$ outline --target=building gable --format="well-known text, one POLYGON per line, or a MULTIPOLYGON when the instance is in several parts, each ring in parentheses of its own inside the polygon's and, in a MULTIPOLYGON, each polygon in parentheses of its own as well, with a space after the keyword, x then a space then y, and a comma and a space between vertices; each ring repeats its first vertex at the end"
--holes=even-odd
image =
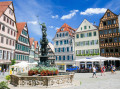
POLYGON ((88 21, 85 19, 84 19, 82 23, 80 25, 76 32, 79 32, 92 30, 97 29, 97 28, 88 21))

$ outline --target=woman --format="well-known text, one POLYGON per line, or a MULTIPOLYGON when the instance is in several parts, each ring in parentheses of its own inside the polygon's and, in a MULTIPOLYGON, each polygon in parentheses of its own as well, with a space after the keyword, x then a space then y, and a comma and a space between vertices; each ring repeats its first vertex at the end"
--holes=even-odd
POLYGON ((102 67, 102 65, 100 69, 101 71, 101 77, 104 72, 102 67))

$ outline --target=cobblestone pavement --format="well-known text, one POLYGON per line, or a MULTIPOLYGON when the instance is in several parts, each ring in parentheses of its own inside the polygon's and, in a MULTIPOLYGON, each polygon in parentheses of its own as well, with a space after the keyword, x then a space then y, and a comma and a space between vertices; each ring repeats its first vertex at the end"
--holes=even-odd
MULTIPOLYGON (((116 74, 112 74, 109 72, 107 72, 105 76, 101 76, 101 74, 99 73, 97 73, 97 78, 92 78, 91 75, 92 77, 92 73, 76 73, 74 77, 73 83, 72 85, 68 85, 64 86, 63 85, 61 86, 53 87, 49 87, 45 88, 47 87, 42 88, 38 87, 15 87, 11 85, 8 86, 12 89, 120 89, 120 71, 117 71, 116 74)), ((3 76, 0 76, 0 81, 5 79, 4 78, 3 76)))

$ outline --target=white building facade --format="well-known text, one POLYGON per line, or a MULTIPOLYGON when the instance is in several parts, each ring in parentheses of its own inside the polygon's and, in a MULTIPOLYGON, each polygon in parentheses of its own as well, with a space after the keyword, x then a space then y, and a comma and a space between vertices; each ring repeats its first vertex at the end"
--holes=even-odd
POLYGON ((14 9, 12 1, 6 1, 4 2, 0 2, 0 66, 2 67, 2 71, 4 69, 8 70, 9 66, 11 62, 10 60, 12 60, 14 58, 15 44, 17 31, 16 26, 16 20, 14 12, 14 9))
POLYGON ((74 46, 73 48, 74 40, 74 36, 73 36, 75 32, 75 29, 72 28, 65 23, 64 23, 61 28, 57 30, 56 34, 53 40, 54 41, 55 55, 55 64, 58 66, 59 70, 59 71, 64 72, 66 71, 66 68, 71 66, 75 65, 74 58, 75 60, 74 55, 74 46))
MULTIPOLYGON (((99 51, 100 53, 99 48, 99 36, 97 27, 93 25, 88 21, 85 19, 84 19, 82 23, 80 25, 75 34, 75 50, 76 60, 80 60, 86 58, 91 58, 97 56, 101 55, 100 54, 99 51)), ((83 61, 84 62, 81 62, 77 61, 76 64, 78 66, 81 68, 89 68, 91 66, 92 68, 92 64, 91 62, 87 62, 87 63, 83 61)))

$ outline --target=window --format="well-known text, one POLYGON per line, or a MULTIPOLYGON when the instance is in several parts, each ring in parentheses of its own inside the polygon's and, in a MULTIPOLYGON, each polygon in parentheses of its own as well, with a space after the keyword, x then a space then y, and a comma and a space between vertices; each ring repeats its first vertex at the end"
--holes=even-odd
POLYGON ((65 60, 65 56, 63 56, 63 60, 65 60))
POLYGON ((82 50, 81 53, 82 55, 85 54, 85 50, 82 50))
POLYGON ((0 31, 1 29, 1 23, 0 25, 0 31))
POLYGON ((15 36, 15 30, 14 32, 14 38, 15 36))
POLYGON ((67 52, 69 52, 69 47, 67 47, 67 52))
POLYGON ((107 30, 104 30, 104 34, 107 34, 107 30))
POLYGON ((68 32, 67 31, 66 36, 68 36, 68 32))
POLYGON ((101 53, 104 53, 104 49, 101 49, 101 53))
POLYGON ((84 37, 88 37, 88 33, 83 34, 86 36, 84 37))
POLYGON ((84 26, 84 29, 87 29, 87 26, 84 26))
POLYGON ((58 41, 56 41, 56 45, 58 45, 58 41))
POLYGON ((115 49, 115 52, 118 52, 118 49, 115 49))
POLYGON ((85 45, 89 45, 89 41, 85 41, 85 45))
POLYGON ((112 20, 112 24, 116 24, 116 20, 114 20, 116 19, 112 20))
POLYGON ((63 46, 63 52, 65 52, 65 48, 63 46))
POLYGON ((104 34, 103 33, 103 31, 99 31, 100 35, 104 34))
POLYGON ((97 54, 99 53, 99 49, 96 49, 94 50, 96 55, 97 54))
POLYGON ((94 43, 95 45, 98 44, 98 40, 94 40, 94 43))
POLYGON ((90 25, 89 28, 90 30, 90 25))
POLYGON ((65 36, 63 32, 63 38, 65 36))
POLYGON ((59 56, 59 60, 61 60, 61 56, 59 56))
POLYGON ((8 35, 10 33, 10 29, 8 27, 8 35))
POLYGON ((112 29, 110 29, 108 31, 110 35, 112 33, 112 29))
POLYGON ((56 55, 56 59, 57 61, 57 57, 56 55))
POLYGON ((79 38, 79 34, 76 34, 76 38, 79 38))
POLYGON ((113 52, 113 49, 110 49, 110 52, 113 52))
POLYGON ((71 51, 73 51, 73 47, 71 47, 71 51))
POLYGON ((2 31, 5 31, 5 26, 3 26, 2 29, 2 31))
POLYGON ((105 43, 108 43, 108 39, 105 39, 105 43))
POLYGON ((10 60, 10 52, 8 50, 7 54, 8 52, 8 60, 10 60))
POLYGON ((109 41, 110 43, 113 42, 112 38, 109 38, 109 41))
POLYGON ((2 59, 2 50, 0 50, 0 59, 2 59))
POLYGON ((92 35, 92 34, 93 33, 89 32, 89 37, 93 36, 92 35))
POLYGON ((103 24, 103 26, 106 26, 106 21, 104 21, 103 24))
POLYGON ((6 51, 3 51, 3 57, 4 55, 3 59, 6 59, 7 57, 6 51))
POLYGON ((67 39, 67 43, 68 45, 68 41, 67 39))
POLYGON ((110 16, 110 12, 108 12, 107 15, 108 18, 110 16))
POLYGON ((14 22, 13 21, 12 26, 14 26, 14 22))
POLYGON ((119 38, 119 43, 120 41, 120 36, 119 38))
POLYGON ((117 42, 117 37, 115 37, 114 40, 114 42, 117 42))
POLYGON ((84 51, 87 53, 84 54, 88 54, 89 52, 89 50, 84 51))
POLYGON ((61 38, 61 34, 60 32, 60 36, 61 38))
POLYGON ((1 37, 1 43, 4 43, 4 37, 1 37))
POLYGON ((11 39, 9 44, 10 46, 11 44, 11 39))
POLYGON ((66 40, 64 40, 64 44, 66 44, 66 40))
POLYGON ((6 16, 5 15, 3 19, 4 19, 5 22, 6 20, 6 16))
POLYGON ((12 36, 13 32, 11 29, 11 34, 12 36))
POLYGON ((62 41, 60 41, 60 45, 62 45, 62 41))
POLYGON ((89 45, 92 45, 92 41, 93 40, 89 41, 89 45))
POLYGON ((94 32, 94 36, 96 36, 96 32, 94 32))
POLYGON ((58 33, 57 36, 58 38, 58 33))
POLYGON ((81 38, 85 37, 84 36, 84 34, 81 34, 81 38))
POLYGON ((111 25, 111 20, 108 20, 107 23, 109 25, 111 25))
POLYGON ((61 48, 58 48, 58 52, 61 52, 61 48))
POLYGON ((81 29, 82 31, 82 26, 81 29))
POLYGON ((60 30, 63 31, 65 29, 63 28, 60 30))
POLYGON ((104 39, 100 39, 100 43, 104 43, 104 39))
POLYGON ((90 49, 90 54, 93 54, 94 50, 92 49, 90 49))
POLYGON ((106 53, 109 53, 109 49, 106 49, 106 53))
POLYGON ((67 57, 67 60, 69 60, 69 54, 67 57))
POLYGON ((6 39, 6 44, 8 44, 8 39, 6 39))
POLYGON ((118 31, 115 29, 113 29, 113 33, 116 33, 118 31))

